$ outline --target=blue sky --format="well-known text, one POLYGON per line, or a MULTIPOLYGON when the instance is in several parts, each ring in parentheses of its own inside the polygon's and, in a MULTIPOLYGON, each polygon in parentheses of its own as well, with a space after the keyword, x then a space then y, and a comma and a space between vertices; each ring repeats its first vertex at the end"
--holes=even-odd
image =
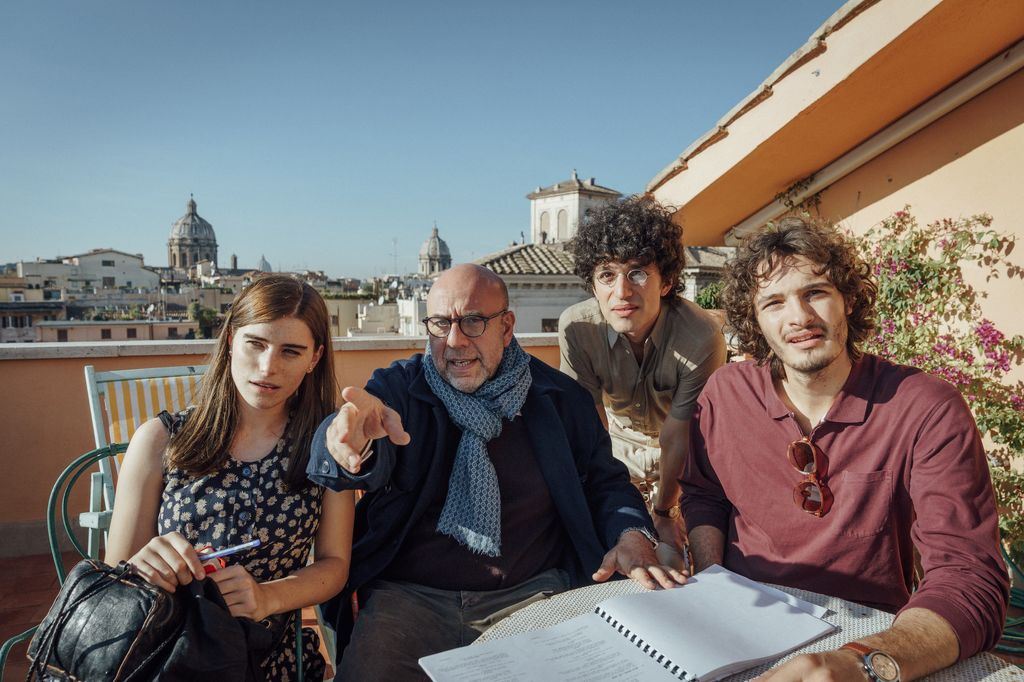
POLYGON ((648 181, 784 61, 841 5, 840 0, 725 1, 664 0, 525 2, 510 1, 251 2, 6 0, 0 14, 0 263, 73 254, 101 246, 144 254, 147 264, 166 265, 166 241, 171 224, 184 213, 190 191, 217 232, 221 265, 235 252, 242 266, 255 266, 262 253, 279 269, 322 269, 334 276, 367 276, 393 271, 395 241, 401 271, 415 270, 417 252, 435 220, 456 261, 475 259, 505 247, 529 228, 528 191, 568 178, 572 170, 625 193, 641 192, 648 181))

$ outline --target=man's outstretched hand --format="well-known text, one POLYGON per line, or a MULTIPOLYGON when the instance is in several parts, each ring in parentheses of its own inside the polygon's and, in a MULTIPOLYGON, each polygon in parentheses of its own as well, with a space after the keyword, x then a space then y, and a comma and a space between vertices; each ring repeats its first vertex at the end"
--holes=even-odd
POLYGON ((387 436, 395 445, 407 445, 410 441, 410 436, 404 429, 399 415, 380 400, 363 389, 349 386, 342 390, 342 397, 346 402, 339 410, 327 430, 326 439, 327 448, 334 460, 348 472, 355 474, 359 472, 364 459, 360 454, 368 442, 387 436))
POLYGON ((659 563, 654 549, 649 539, 638 531, 629 531, 622 534, 617 545, 605 555, 601 565, 591 578, 597 582, 605 582, 616 572, 630 577, 649 589, 671 588, 686 582, 688 574, 659 563))

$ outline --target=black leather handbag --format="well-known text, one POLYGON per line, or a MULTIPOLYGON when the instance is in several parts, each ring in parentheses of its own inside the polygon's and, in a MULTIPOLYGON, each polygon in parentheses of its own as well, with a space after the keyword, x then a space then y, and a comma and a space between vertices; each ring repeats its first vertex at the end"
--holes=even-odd
POLYGON ((113 568, 95 560, 83 560, 72 569, 54 603, 29 645, 30 669, 28 679, 133 682, 145 680, 251 680, 262 681, 259 663, 276 642, 276 634, 250 620, 231 617, 213 580, 195 581, 171 594, 146 582, 125 562, 113 568))

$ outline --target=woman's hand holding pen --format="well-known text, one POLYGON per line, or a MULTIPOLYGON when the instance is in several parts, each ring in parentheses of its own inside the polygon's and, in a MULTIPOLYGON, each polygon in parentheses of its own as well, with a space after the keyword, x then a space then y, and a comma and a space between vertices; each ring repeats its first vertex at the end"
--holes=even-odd
POLYGON ((174 592, 179 585, 187 585, 194 579, 204 579, 205 572, 199 556, 191 544, 177 531, 153 538, 134 555, 128 561, 146 581, 169 592, 174 592))

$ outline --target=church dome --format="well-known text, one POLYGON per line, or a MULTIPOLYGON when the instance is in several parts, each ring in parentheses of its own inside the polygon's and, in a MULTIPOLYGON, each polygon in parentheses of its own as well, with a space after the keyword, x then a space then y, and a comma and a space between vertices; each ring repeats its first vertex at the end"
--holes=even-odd
POLYGON ((202 261, 210 261, 216 268, 217 262, 217 244, 215 234, 211 224, 198 215, 196 202, 191 194, 187 206, 187 213, 173 224, 168 242, 168 263, 170 267, 184 270, 194 266, 202 261))
POLYGON ((431 235, 422 245, 419 254, 419 273, 424 276, 429 276, 437 274, 451 267, 451 256, 449 248, 445 241, 440 238, 437 226, 435 221, 431 235))
POLYGON ((262 254, 257 268, 260 272, 269 273, 273 271, 272 266, 268 260, 264 257, 266 256, 262 254))
POLYGON ((211 224, 197 214, 197 204, 191 196, 187 206, 187 213, 172 225, 170 239, 203 240, 215 241, 215 235, 211 224))
POLYGON ((432 231, 432 235, 422 244, 419 254, 421 258, 446 258, 450 259, 450 251, 448 246, 444 240, 439 237, 438 229, 435 223, 432 231))

